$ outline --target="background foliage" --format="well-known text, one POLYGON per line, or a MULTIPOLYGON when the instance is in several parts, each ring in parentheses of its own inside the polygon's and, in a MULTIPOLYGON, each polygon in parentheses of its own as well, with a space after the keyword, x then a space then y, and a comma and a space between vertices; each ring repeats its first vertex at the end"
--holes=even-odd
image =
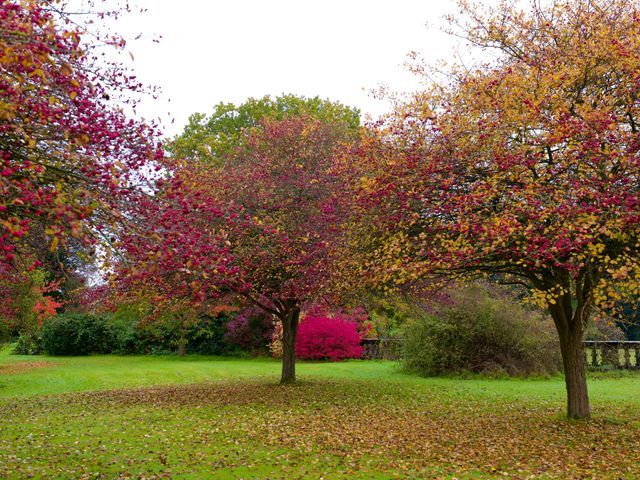
POLYGON ((404 330, 404 353, 402 361, 405 370, 427 376, 466 372, 481 373, 496 375, 504 374, 521 376, 538 374, 547 375, 559 372, 562 365, 553 323, 550 318, 537 311, 524 308, 509 294, 483 284, 478 284, 461 289, 452 291, 448 303, 436 305, 434 310, 408 323, 404 330))

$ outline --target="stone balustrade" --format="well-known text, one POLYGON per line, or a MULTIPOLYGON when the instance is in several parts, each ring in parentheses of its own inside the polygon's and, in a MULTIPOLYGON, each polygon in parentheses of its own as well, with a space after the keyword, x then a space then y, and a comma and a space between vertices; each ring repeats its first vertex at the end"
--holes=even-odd
POLYGON ((640 369, 640 341, 583 341, 586 364, 589 367, 598 367, 609 366, 614 368, 627 369, 640 369))
MULTIPOLYGON (((587 367, 605 367, 623 369, 640 369, 640 341, 596 341, 588 340, 583 342, 586 363, 587 367)), ((399 360, 402 354, 402 338, 367 338, 362 340, 362 345, 364 349, 363 358, 370 359, 399 360)))

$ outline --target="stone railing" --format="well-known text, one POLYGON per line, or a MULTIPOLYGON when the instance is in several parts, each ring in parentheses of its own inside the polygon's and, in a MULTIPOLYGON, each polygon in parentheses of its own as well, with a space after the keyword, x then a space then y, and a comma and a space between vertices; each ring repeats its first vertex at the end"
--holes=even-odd
POLYGON ((583 341, 586 363, 588 367, 601 367, 606 366, 623 369, 640 369, 640 341, 583 341))
MULTIPOLYGON (((640 341, 615 341, 584 341, 583 345, 587 367, 606 367, 622 369, 640 369, 640 341)), ((397 360, 401 359, 403 339, 398 338, 364 338, 361 343, 364 349, 363 358, 378 360, 397 360)))

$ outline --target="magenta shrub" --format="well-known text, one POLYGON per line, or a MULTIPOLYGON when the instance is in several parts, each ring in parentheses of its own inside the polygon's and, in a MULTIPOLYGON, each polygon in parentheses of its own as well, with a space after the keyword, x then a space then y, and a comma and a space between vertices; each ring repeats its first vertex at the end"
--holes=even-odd
POLYGON ((325 316, 307 316, 301 322, 299 326, 296 345, 296 354, 298 358, 314 360, 327 359, 333 361, 350 358, 361 358, 364 349, 360 346, 361 338, 357 323, 340 317, 332 318, 325 316))

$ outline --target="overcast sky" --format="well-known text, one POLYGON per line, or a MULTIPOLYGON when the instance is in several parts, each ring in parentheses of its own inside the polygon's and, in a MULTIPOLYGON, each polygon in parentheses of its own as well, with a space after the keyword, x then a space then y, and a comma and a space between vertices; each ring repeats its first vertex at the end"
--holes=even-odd
POLYGON ((159 86, 163 93, 158 100, 144 99, 137 110, 140 116, 161 121, 166 134, 173 135, 181 131, 189 115, 195 112, 210 113, 214 105, 220 102, 241 103, 248 98, 287 93, 338 100, 375 117, 388 109, 387 104, 373 98, 369 92, 384 84, 392 90, 414 90, 419 88, 419 79, 407 72, 403 66, 409 52, 416 51, 431 62, 441 59, 453 59, 460 44, 440 31, 445 24, 443 14, 457 12, 454 0, 325 0, 321 2, 306 0, 141 0, 137 3, 148 8, 147 13, 129 15, 119 20, 116 29, 130 39, 122 60, 145 83, 159 86), (154 35, 162 37, 159 43, 151 42, 154 35), (141 32, 142 38, 133 40, 141 32))

